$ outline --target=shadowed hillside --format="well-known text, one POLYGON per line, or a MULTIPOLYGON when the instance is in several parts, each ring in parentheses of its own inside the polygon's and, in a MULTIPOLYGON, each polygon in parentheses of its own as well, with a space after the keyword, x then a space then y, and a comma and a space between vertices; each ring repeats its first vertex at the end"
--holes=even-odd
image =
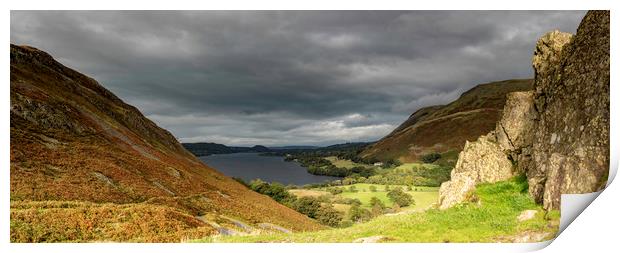
POLYGON ((461 151, 466 140, 471 141, 476 140, 479 136, 487 133, 494 128, 496 123, 499 119, 506 100, 506 94, 511 92, 528 90, 532 90, 532 79, 517 79, 481 84, 464 93, 455 101, 447 105, 441 105, 422 108, 415 112, 403 123, 388 135, 366 149, 360 154, 363 158, 383 160, 398 159, 407 162, 417 160, 420 156, 433 152, 445 152, 451 150, 461 151))
POLYGON ((217 224, 224 216, 250 223, 273 223, 295 231, 312 230, 322 227, 312 220, 264 196, 251 191, 244 186, 203 164, 177 142, 174 136, 143 116, 136 108, 125 103, 92 79, 58 63, 48 54, 32 47, 10 45, 11 100, 10 123, 11 164, 10 169, 11 193, 11 241, 88 241, 108 239, 127 241, 173 241, 218 233, 217 224), (127 226, 123 233, 114 233, 120 227, 127 226), (154 217, 150 221, 141 217, 154 217))

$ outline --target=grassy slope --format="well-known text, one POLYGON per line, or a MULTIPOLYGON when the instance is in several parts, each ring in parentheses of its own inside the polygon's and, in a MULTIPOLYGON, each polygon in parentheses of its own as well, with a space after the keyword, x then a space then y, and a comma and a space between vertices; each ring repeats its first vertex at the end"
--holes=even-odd
POLYGON ((541 207, 535 204, 527 192, 527 183, 522 176, 509 181, 477 186, 476 195, 480 201, 476 203, 467 203, 442 211, 434 209, 425 212, 399 215, 395 216, 381 216, 366 223, 358 224, 348 228, 323 230, 321 231, 289 234, 265 234, 252 236, 230 237, 207 237, 198 242, 351 242, 359 238, 374 236, 387 236, 387 241, 398 242, 482 242, 511 241, 522 234, 545 234, 544 239, 551 239, 557 232, 559 221, 559 212, 555 211, 545 214, 541 207), (539 210, 537 214, 533 219, 523 222, 518 222, 515 218, 524 210, 528 209, 539 210))

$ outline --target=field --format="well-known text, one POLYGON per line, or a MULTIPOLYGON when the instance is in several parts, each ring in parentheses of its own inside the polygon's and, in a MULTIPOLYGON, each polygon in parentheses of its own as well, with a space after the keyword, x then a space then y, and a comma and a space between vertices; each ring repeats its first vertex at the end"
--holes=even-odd
MULTIPOLYGON (((306 189, 295 189, 288 191, 298 197, 310 196, 317 197, 327 195, 333 198, 344 198, 359 199, 362 203, 362 207, 371 209, 370 202, 371 197, 377 197, 388 207, 393 206, 393 202, 387 197, 387 193, 385 190, 386 185, 370 184, 364 184, 360 183, 347 186, 338 186, 344 190, 344 192, 333 196, 324 188, 306 189), (358 192, 349 192, 348 190, 351 186, 355 186, 358 192), (374 192, 370 191, 370 186, 375 186, 377 190, 374 192)), ((406 186, 401 186, 408 194, 412 195, 416 205, 404 208, 404 210, 420 211, 428 208, 437 201, 438 195, 438 187, 413 187, 413 191, 408 191, 406 186)), ((350 205, 340 204, 334 204, 334 207, 340 211, 344 211, 346 213, 350 205)), ((398 186, 388 186, 391 187, 400 187, 398 186)))
POLYGON ((308 196, 313 197, 317 197, 330 194, 329 192, 318 190, 298 189, 293 189, 288 192, 298 197, 303 197, 308 196))
POLYGON ((390 216, 381 216, 365 223, 359 223, 347 228, 337 228, 318 231, 289 234, 273 233, 250 236, 208 237, 197 242, 352 242, 357 239, 373 236, 380 236, 384 242, 507 242, 538 241, 547 240, 553 238, 557 232, 559 221, 559 211, 546 212, 531 199, 527 193, 527 184, 523 176, 509 181, 492 184, 478 185, 475 194, 480 200, 474 203, 467 203, 445 210, 432 209, 425 212, 419 212, 390 216), (537 210, 536 216, 530 220, 519 222, 516 217, 524 210, 537 210))
MULTIPOLYGON (((362 203, 362 207, 371 208, 370 204, 370 199, 373 197, 377 197, 387 206, 393 206, 393 202, 387 197, 387 191, 385 191, 385 185, 369 184, 354 184, 354 185, 358 192, 349 192, 348 190, 351 186, 341 186, 345 191, 339 195, 345 198, 359 199, 362 203), (370 186, 376 186, 376 192, 370 191, 370 186)), ((400 186, 409 194, 411 194, 416 204, 408 209, 419 210, 423 210, 435 203, 438 197, 438 187, 412 187, 417 190, 408 191, 405 186, 400 186)), ((399 187, 397 186, 389 186, 392 187, 399 187)))

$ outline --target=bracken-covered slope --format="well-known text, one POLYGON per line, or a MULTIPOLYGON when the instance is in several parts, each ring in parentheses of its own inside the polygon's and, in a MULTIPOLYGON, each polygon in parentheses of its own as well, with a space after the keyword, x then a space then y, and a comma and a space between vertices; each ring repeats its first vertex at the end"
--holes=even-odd
POLYGON ((403 123, 388 135, 364 150, 360 155, 364 158, 381 160, 398 159, 405 162, 417 160, 422 155, 432 152, 444 152, 452 150, 461 151, 466 140, 472 141, 494 129, 506 100, 506 94, 515 91, 532 90, 532 79, 517 79, 488 83, 479 85, 462 94, 458 99, 449 104, 422 108, 415 112, 403 123))
POLYGON ((215 228, 195 217, 210 217, 216 220, 224 216, 252 224, 271 223, 296 231, 317 229, 321 227, 312 220, 264 196, 249 190, 242 185, 205 165, 183 148, 171 134, 143 116, 136 108, 125 103, 94 80, 55 61, 49 54, 31 47, 11 45, 10 52, 10 130, 11 234, 12 241, 68 241, 101 240, 156 241, 175 241, 194 236, 217 233, 215 228), (136 231, 120 234, 100 233, 109 228, 107 223, 130 224, 136 231), (136 216, 159 217, 160 221, 147 220, 139 221, 134 214, 126 217, 128 210, 136 210, 136 216), (103 210, 113 216, 96 215, 103 210), (64 223, 55 218, 71 220, 64 223), (81 219, 81 223, 69 219, 81 219))

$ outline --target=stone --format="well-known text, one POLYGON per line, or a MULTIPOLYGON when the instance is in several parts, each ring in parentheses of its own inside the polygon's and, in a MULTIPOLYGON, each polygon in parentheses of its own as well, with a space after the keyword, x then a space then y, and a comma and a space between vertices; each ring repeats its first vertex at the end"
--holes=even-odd
POLYGON ((609 50, 609 11, 588 11, 574 36, 556 31, 544 35, 537 43, 533 61, 535 76, 535 84, 534 103, 538 116, 531 148, 533 159, 533 165, 518 165, 527 172, 530 193, 538 203, 542 203, 545 209, 558 209, 560 205, 560 195, 564 193, 586 193, 601 190, 605 186, 609 170, 609 103, 610 99, 609 50))
POLYGON ((444 182, 440 185, 438 207, 441 210, 446 209, 452 207, 457 204, 464 202, 467 198, 475 189, 476 184, 474 178, 466 174, 458 173, 453 175, 452 180, 444 182))
POLYGON ((384 236, 373 236, 369 237, 359 238, 353 241, 353 243, 375 243, 379 242, 386 241, 388 238, 384 236))
POLYGON ((494 131, 484 136, 481 136, 477 141, 471 142, 466 142, 464 149, 459 155, 456 165, 452 172, 452 176, 459 173, 466 173, 473 177, 475 183, 492 183, 508 179, 513 176, 512 169, 512 163, 507 158, 506 154, 502 152, 499 146, 496 142, 494 131))
POLYGON ((176 196, 176 194, 172 191, 160 183, 156 181, 152 183, 154 184, 153 185, 170 195, 172 196, 176 196))
POLYGON ((527 91, 523 92, 514 92, 507 94, 507 98, 500 121, 497 123, 495 131, 498 144, 505 153, 521 153, 521 149, 531 145, 534 127, 536 122, 537 113, 536 113, 533 101, 534 95, 534 91, 527 91))
POLYGON ((535 217, 535 215, 539 212, 536 210, 525 210, 520 213, 521 214, 517 217, 517 221, 522 222, 529 220, 535 217))
POLYGON ((459 155, 457 162, 451 173, 451 180, 443 183, 440 188, 438 205, 439 209, 447 209, 459 203, 466 201, 467 199, 475 189, 475 185, 481 183, 491 183, 506 180, 513 176, 512 164, 505 153, 503 153, 500 147, 496 142, 496 138, 493 131, 489 134, 482 136, 475 142, 466 142, 464 149, 459 155))
POLYGON ((273 230, 281 232, 287 234, 292 234, 293 232, 288 229, 285 228, 271 223, 259 223, 258 226, 259 228, 269 230, 273 230))
POLYGON ((166 167, 166 169, 167 173, 177 179, 180 179, 181 178, 181 174, 180 171, 172 167, 166 167))
POLYGON ((92 175, 96 177, 99 180, 112 187, 116 187, 116 185, 113 180, 108 177, 105 175, 99 172, 92 172, 92 175))

